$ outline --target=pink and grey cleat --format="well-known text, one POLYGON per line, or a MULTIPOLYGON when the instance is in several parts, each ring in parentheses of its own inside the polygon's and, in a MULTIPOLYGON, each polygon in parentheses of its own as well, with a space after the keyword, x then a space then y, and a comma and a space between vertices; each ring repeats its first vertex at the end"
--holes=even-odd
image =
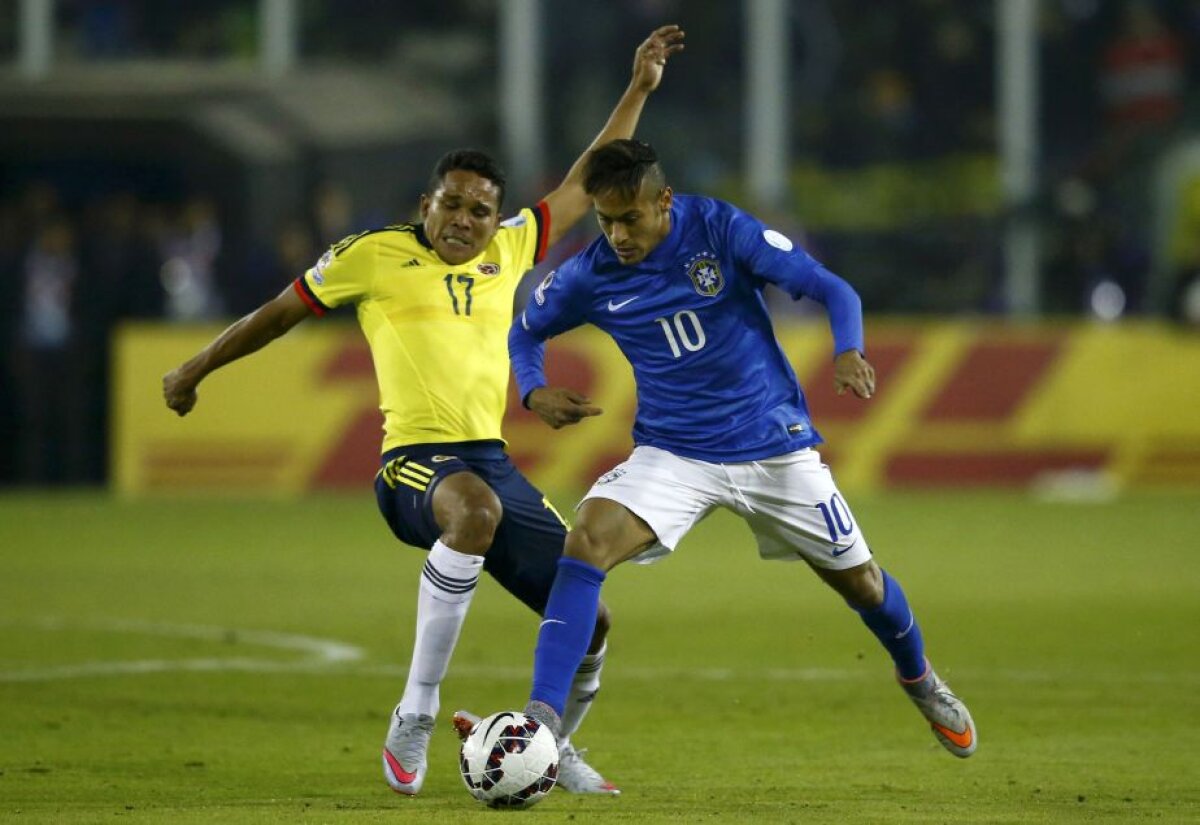
POLYGON ((427 754, 430 737, 433 731, 434 719, 430 715, 402 714, 393 713, 382 755, 383 776, 391 789, 399 794, 414 795, 420 791, 427 771, 427 754))
POLYGON ((576 750, 567 739, 559 742, 559 757, 558 786, 571 793, 586 794, 620 795, 620 789, 606 779, 582 758, 587 749, 576 750))

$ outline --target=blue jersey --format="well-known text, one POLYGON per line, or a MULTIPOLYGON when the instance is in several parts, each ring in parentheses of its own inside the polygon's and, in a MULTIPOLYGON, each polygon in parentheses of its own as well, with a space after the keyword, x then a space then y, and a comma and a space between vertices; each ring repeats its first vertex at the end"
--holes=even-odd
POLYGON ((633 437, 635 444, 656 446, 681 456, 716 462, 750 461, 821 443, 796 376, 776 339, 762 293, 767 283, 773 283, 797 299, 805 295, 825 305, 829 314, 837 354, 852 349, 863 351, 861 305, 853 289, 782 235, 727 202, 677 194, 671 207, 671 230, 641 263, 622 265, 603 236, 551 273, 535 290, 510 332, 509 349, 522 398, 546 383, 543 368, 544 340, 588 322, 611 335, 633 367, 638 401, 633 437))

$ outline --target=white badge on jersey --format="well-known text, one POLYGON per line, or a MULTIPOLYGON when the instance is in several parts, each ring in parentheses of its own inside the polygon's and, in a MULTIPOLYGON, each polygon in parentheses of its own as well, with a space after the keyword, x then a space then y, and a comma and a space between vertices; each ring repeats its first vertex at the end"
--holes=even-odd
POLYGON ((550 272, 534 290, 534 298, 536 303, 540 306, 544 305, 546 300, 545 292, 553 285, 556 273, 556 270, 550 272))
POLYGON ((521 226, 526 223, 526 218, 522 213, 501 222, 499 226, 511 228, 521 226))
POLYGON ((333 250, 327 250, 317 262, 311 270, 314 282, 318 285, 324 285, 324 270, 333 259, 333 250))
POLYGON ((793 242, 787 237, 781 233, 772 229, 768 229, 763 232, 763 236, 767 243, 772 246, 786 252, 792 251, 794 247, 793 242))

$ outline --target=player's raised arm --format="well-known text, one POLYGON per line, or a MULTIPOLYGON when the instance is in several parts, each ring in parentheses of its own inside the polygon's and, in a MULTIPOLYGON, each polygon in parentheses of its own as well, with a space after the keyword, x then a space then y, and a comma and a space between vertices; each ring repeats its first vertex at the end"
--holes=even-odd
POLYGON ((231 325, 194 357, 165 375, 163 379, 163 394, 166 405, 181 416, 188 414, 195 405, 197 398, 196 388, 207 375, 226 364, 257 351, 285 333, 312 313, 293 286, 289 286, 273 299, 231 325))
POLYGON ((633 137, 646 99, 658 86, 661 81, 664 67, 669 57, 684 48, 683 39, 685 34, 676 24, 657 28, 636 50, 630 83, 602 130, 573 165, 559 187, 546 195, 543 199, 551 214, 547 243, 552 244, 560 238, 590 210, 591 202, 583 189, 583 167, 589 151, 613 140, 633 137))

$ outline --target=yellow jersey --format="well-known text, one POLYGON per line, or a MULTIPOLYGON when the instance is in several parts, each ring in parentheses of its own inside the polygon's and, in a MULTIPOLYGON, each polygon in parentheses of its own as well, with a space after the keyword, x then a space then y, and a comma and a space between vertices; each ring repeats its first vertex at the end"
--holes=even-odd
POLYGON ((494 237, 479 257, 458 265, 445 264, 432 248, 421 224, 397 225, 348 237, 333 245, 293 286, 302 299, 319 316, 331 308, 352 302, 371 352, 380 393, 380 407, 384 417, 383 451, 411 444, 501 439, 501 423, 505 412, 510 366, 506 341, 513 316, 514 295, 523 275, 544 256, 549 220, 544 202, 501 223, 494 237))

